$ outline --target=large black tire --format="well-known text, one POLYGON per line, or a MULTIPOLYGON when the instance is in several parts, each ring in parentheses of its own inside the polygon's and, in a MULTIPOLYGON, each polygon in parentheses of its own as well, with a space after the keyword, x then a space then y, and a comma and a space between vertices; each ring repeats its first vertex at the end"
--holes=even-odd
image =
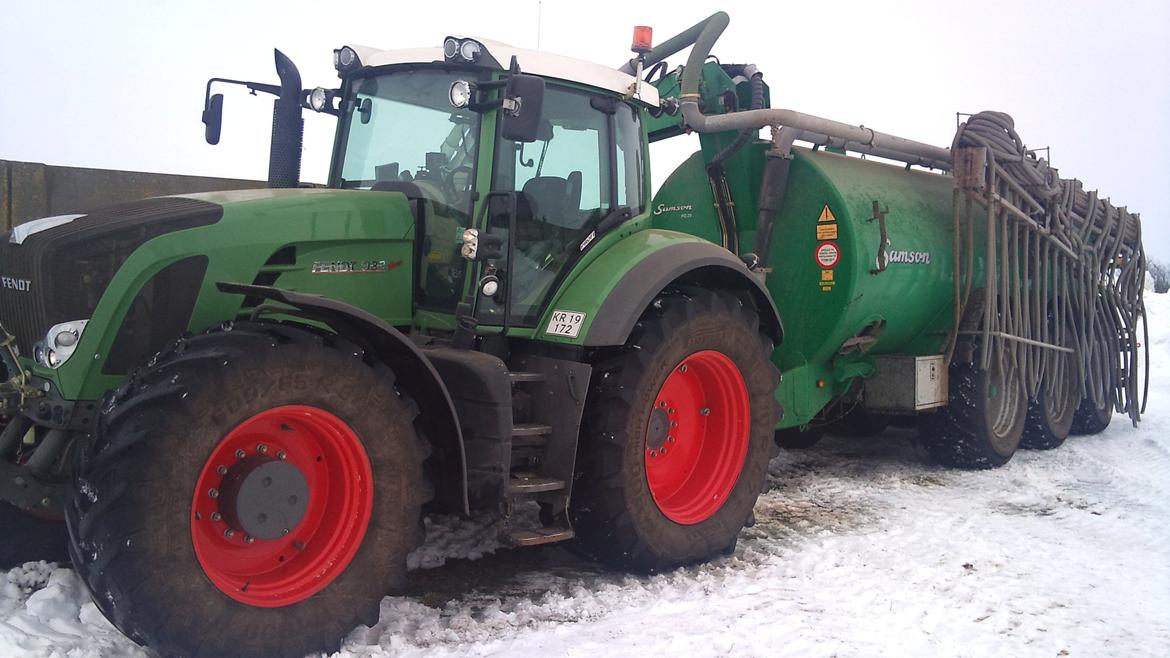
POLYGON ((1093 435, 1103 432, 1109 425, 1114 414, 1113 401, 1108 395, 1104 399, 1102 405, 1096 404, 1091 396, 1082 399, 1073 416, 1073 421, 1070 428, 1070 434, 1077 435, 1093 435))
POLYGON ((30 561, 68 562, 68 536, 63 521, 34 516, 5 503, 0 504, 0 569, 8 569, 30 561))
POLYGON ((920 439, 930 455, 941 464, 962 469, 983 469, 999 467, 1007 463, 1019 447, 1026 417, 1027 397, 1024 387, 1014 368, 1002 365, 999 359, 993 359, 993 366, 985 371, 969 363, 954 363, 950 368, 949 405, 934 413, 923 415, 920 420, 920 439))
POLYGON ((1060 356, 1045 373, 1036 399, 1030 401, 1024 431, 1021 441, 1022 448, 1044 450, 1056 448, 1063 444, 1070 432, 1079 401, 1080 387, 1077 376, 1077 368, 1071 357, 1060 356))
MULTIPOLYGON (((95 433, 80 452, 75 494, 65 510, 74 564, 104 615, 130 638, 168 656, 294 656, 338 650, 341 639, 357 625, 377 622, 381 598, 404 587, 407 554, 422 541, 420 508, 433 495, 421 467, 430 449, 412 425, 418 411, 413 401, 397 392, 393 372, 338 337, 275 324, 240 323, 175 343, 107 399, 95 433), (239 428, 273 410, 290 409, 290 405, 324 411, 343 422, 354 437, 345 440, 367 458, 372 476, 360 495, 370 513, 367 529, 354 531, 352 560, 324 588, 293 602, 265 608, 239 601, 247 586, 231 597, 213 583, 194 548, 196 524, 220 520, 197 512, 210 459, 239 428)), ((301 543, 282 569, 301 569, 294 561, 314 549, 301 543)), ((328 506, 325 518, 347 516, 328 506)), ((321 496, 322 490, 308 489, 307 499, 321 496)), ((268 436, 296 430, 283 425, 268 436)))
MULTIPOLYGON (((733 295, 689 288, 677 294, 664 295, 644 314, 624 349, 596 364, 587 404, 570 515, 577 534, 574 550, 617 568, 653 572, 706 559, 734 548, 739 531, 748 523, 765 481, 768 463, 773 452, 772 433, 780 411, 773 395, 780 375, 771 362, 772 343, 760 333, 758 315, 733 295), (746 451, 738 475, 722 476, 722 483, 735 483, 706 518, 679 523, 667 516, 670 508, 655 501, 647 469, 659 415, 656 399, 666 390, 663 385, 693 359, 704 352, 733 365, 744 383, 746 426, 746 451)), ((723 422, 718 411, 702 408, 713 422, 723 422)), ((680 409, 682 420, 695 410, 680 409)), ((676 446, 669 449, 682 451, 683 437, 676 446)))
POLYGON ((1113 345, 1104 336, 1102 327, 1104 322, 1099 318, 1095 329, 1096 349, 1088 366, 1098 382, 1105 382, 1106 390, 1100 395, 1101 401, 1099 405, 1094 399, 1092 376, 1087 383, 1088 395, 1082 399, 1074 414, 1070 433, 1076 435, 1093 435, 1104 431, 1110 424, 1114 411, 1113 389, 1108 383, 1112 381, 1110 371, 1116 356, 1113 345))

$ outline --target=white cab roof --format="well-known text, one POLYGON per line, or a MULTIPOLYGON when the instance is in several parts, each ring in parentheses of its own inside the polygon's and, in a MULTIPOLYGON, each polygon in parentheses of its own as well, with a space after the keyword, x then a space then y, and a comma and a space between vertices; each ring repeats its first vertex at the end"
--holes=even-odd
MULTIPOLYGON (((521 70, 525 73, 563 80, 600 88, 628 96, 636 80, 634 76, 595 63, 546 52, 518 48, 492 40, 470 37, 483 44, 489 54, 506 69, 512 57, 516 57, 521 70)), ((442 62, 444 58, 442 47, 383 50, 351 44, 365 66, 377 67, 396 64, 442 62)), ((656 87, 644 82, 635 98, 654 107, 659 106, 659 97, 656 87)))

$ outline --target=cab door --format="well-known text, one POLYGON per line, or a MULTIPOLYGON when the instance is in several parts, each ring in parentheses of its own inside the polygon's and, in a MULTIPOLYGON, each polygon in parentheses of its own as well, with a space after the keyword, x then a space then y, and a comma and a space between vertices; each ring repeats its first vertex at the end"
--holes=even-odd
POLYGON ((499 294, 479 301, 479 322, 485 324, 524 327, 534 327, 551 295, 572 266, 596 238, 596 228, 617 211, 639 213, 642 205, 642 174, 640 134, 636 110, 618 99, 550 85, 545 93, 541 128, 535 141, 527 143, 498 139, 485 229, 506 243, 495 266, 502 284, 499 294))

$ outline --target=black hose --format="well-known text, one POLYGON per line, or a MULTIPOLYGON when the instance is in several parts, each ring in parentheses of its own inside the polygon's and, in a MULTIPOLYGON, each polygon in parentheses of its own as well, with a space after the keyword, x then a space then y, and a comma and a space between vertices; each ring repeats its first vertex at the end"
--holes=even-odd
MULTIPOLYGON (((734 141, 714 156, 707 169, 721 169, 722 164, 737 153, 757 134, 759 129, 753 128, 747 128, 740 131, 734 141)), ((757 71, 750 77, 751 91, 751 110, 763 109, 764 101, 764 86, 761 73, 757 71)))

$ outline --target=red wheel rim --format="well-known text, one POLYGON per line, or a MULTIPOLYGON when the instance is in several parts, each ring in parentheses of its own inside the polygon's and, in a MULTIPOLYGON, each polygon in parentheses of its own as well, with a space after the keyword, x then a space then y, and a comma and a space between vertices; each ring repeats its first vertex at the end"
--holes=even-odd
POLYGON ((650 491, 659 509, 666 517, 679 524, 692 525, 709 519, 724 505, 738 480, 743 467, 749 442, 750 406, 747 388, 740 371, 731 359, 720 352, 707 350, 692 354, 675 367, 662 385, 647 425, 645 448, 645 470, 650 491))
POLYGON ((223 593, 240 602, 257 607, 282 607, 305 600, 331 583, 347 568, 364 538, 373 510, 373 473, 363 445, 349 425, 331 413, 311 406, 282 406, 257 414, 237 426, 217 445, 201 470, 192 500, 191 529, 194 551, 205 574, 223 593), (294 466, 307 486, 308 499, 294 527, 274 538, 255 538, 242 531, 235 516, 221 492, 232 487, 230 481, 245 465, 258 463, 291 472, 284 464, 294 466))

